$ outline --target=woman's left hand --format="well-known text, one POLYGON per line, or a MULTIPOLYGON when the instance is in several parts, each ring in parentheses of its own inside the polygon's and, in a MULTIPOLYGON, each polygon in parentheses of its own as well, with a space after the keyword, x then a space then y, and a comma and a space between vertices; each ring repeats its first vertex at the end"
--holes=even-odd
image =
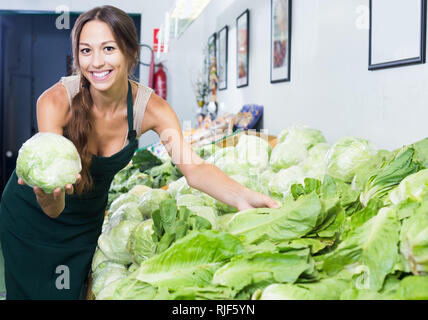
POLYGON ((268 196, 260 193, 249 190, 244 194, 243 200, 237 208, 240 211, 253 208, 261 208, 265 207, 270 208, 278 208, 280 207, 277 202, 272 199, 268 196))

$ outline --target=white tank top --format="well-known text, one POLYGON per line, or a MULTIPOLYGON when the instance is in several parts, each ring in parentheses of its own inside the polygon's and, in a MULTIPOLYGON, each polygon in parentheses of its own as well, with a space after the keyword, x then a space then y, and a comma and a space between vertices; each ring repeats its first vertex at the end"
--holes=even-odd
MULTIPOLYGON (((133 106, 133 114, 134 128, 137 134, 137 138, 141 136, 142 132, 142 124, 144 115, 148 101, 153 91, 153 89, 136 82, 132 80, 129 80, 138 85, 138 88, 135 100, 133 106)), ((74 96, 79 92, 80 86, 80 75, 71 75, 73 76, 61 77, 60 81, 66 89, 68 96, 71 109, 71 102, 74 96)), ((128 139, 125 139, 124 147, 128 143, 128 139)))

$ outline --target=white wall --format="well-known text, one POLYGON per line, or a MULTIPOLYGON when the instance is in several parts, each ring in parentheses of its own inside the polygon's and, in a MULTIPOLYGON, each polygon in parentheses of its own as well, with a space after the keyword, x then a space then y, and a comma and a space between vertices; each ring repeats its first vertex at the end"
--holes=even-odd
MULTIPOLYGON (((280 130, 296 123, 303 123, 322 130, 330 144, 343 135, 353 135, 369 139, 380 147, 392 149, 428 136, 425 123, 428 116, 428 66, 424 64, 376 71, 368 71, 368 30, 356 28, 356 21, 362 15, 355 10, 362 5, 368 7, 369 0, 292 0, 291 82, 270 84, 270 0, 212 0, 203 13, 178 40, 172 43, 171 52, 167 57, 168 77, 168 100, 182 121, 195 119, 196 102, 190 80, 201 66, 203 48, 212 33, 218 31, 225 25, 229 25, 228 90, 218 92, 218 100, 226 111, 237 112, 244 104, 253 103, 265 105, 264 126, 272 134, 278 134, 280 130), (236 89, 236 39, 235 18, 248 7, 250 11, 250 58, 249 87, 236 89)), ((174 0, 142 1, 69 0, 53 1, 16 0, 12 1, 0 0, 0 10, 44 10, 53 11, 60 4, 68 5, 72 11, 84 11, 98 5, 112 4, 130 13, 142 13, 141 35, 143 43, 152 43, 153 28, 159 27, 163 21, 165 11, 172 7, 174 0)), ((140 146, 159 141, 155 133, 147 133, 140 140, 140 146)), ((147 84, 148 67, 140 67, 141 82, 147 84)))
POLYGON ((370 0, 294 0, 292 9, 291 82, 270 84, 270 0, 213 0, 201 16, 172 47, 168 57, 169 79, 168 99, 179 115, 182 121, 194 118, 195 101, 190 82, 193 73, 197 71, 202 59, 202 49, 211 34, 221 29, 226 23, 229 27, 228 90, 218 92, 218 100, 227 111, 236 112, 245 104, 252 103, 265 105, 264 128, 268 129, 270 134, 278 134, 280 130, 296 123, 302 123, 321 130, 331 144, 343 135, 352 135, 369 139, 382 148, 392 149, 428 137, 426 122, 428 118, 428 66, 423 64, 368 72, 368 29, 358 28, 356 24, 362 13, 356 10, 361 6, 368 7, 370 0), (235 18, 248 7, 250 11, 250 56, 249 87, 236 89, 236 37, 235 18))

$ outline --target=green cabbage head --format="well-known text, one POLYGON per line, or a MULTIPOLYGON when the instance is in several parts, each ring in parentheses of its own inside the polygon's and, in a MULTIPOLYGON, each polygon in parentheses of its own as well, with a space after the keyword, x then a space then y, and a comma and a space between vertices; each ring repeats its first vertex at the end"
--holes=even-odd
POLYGON ((133 262, 130 254, 127 250, 127 246, 128 240, 133 230, 140 222, 136 220, 122 220, 115 226, 102 233, 98 239, 98 246, 99 248, 108 260, 121 264, 129 264, 133 262))
POLYGON ((358 168, 373 157, 377 151, 375 146, 369 141, 361 138, 345 136, 338 140, 328 151, 326 155, 327 171, 326 173, 336 178, 344 181, 350 183, 353 179, 358 168))
POLYGON ((177 206, 178 207, 183 206, 187 207, 194 206, 204 206, 205 204, 204 200, 196 195, 192 194, 184 194, 182 195, 181 195, 176 198, 177 206))
POLYGON ((236 159, 238 158, 238 154, 236 148, 232 146, 230 146, 223 148, 219 148, 216 152, 206 159, 207 162, 211 163, 215 163, 220 159, 223 157, 231 157, 236 159))
POLYGON ((237 157, 225 156, 216 161, 215 165, 227 175, 246 174, 255 174, 253 173, 258 171, 257 170, 253 170, 253 167, 246 161, 237 157))
POLYGON ((155 255, 156 251, 156 242, 154 241, 152 236, 154 232, 153 227, 153 219, 147 219, 136 226, 132 232, 128 240, 127 247, 127 251, 132 255, 132 259, 135 263, 139 264, 143 261, 155 255))
POLYGON ((167 190, 169 194, 170 194, 172 198, 176 198, 181 188, 184 186, 185 189, 189 188, 186 178, 184 176, 172 182, 169 185, 167 190))
POLYGON ((271 168, 275 171, 288 168, 292 166, 297 165, 303 162, 308 156, 308 152, 304 144, 303 144, 298 141, 287 140, 277 145, 276 145, 272 152, 270 160, 270 164, 271 168))
POLYGON ((247 162, 251 165, 257 168, 261 169, 265 169, 269 164, 269 159, 271 152, 271 148, 268 142, 264 139, 260 137, 253 135, 249 135, 243 134, 239 139, 239 141, 236 146, 236 150, 238 153, 239 159, 243 160, 247 162))
POLYGON ((150 218, 153 211, 159 209, 160 203, 164 200, 171 199, 171 198, 170 194, 166 191, 162 189, 153 189, 144 193, 141 197, 138 203, 138 206, 142 214, 145 219, 150 218))
POLYGON ((117 281, 126 277, 128 273, 126 267, 123 265, 115 262, 109 261, 105 261, 100 263, 93 273, 92 276, 92 292, 98 300, 100 294, 102 290, 111 284, 117 281))
POLYGON ((321 131, 302 125, 295 125, 282 131, 281 132, 278 138, 278 143, 271 153, 270 164, 273 170, 277 171, 302 163, 308 156, 308 151, 314 146, 320 143, 325 143, 326 140, 321 131))
POLYGON ((54 189, 59 188, 63 189, 66 185, 75 183, 77 175, 82 169, 79 153, 72 142, 63 136, 58 134, 45 132, 41 132, 36 134, 25 142, 19 150, 16 169, 17 174, 27 185, 40 187, 46 193, 52 193, 54 189))
POLYGON ((112 228, 119 224, 121 221, 126 220, 131 220, 142 221, 143 219, 142 213, 140 211, 136 202, 128 202, 119 207, 117 210, 112 213, 108 221, 108 226, 105 228, 112 228))
MULTIPOLYGON (((416 275, 428 275, 428 202, 423 202, 421 206, 415 210, 414 214, 403 222, 400 237, 400 252, 403 254, 407 261, 408 266, 411 272, 416 275)), ((427 198, 423 199, 427 201, 427 198)))
POLYGON ((304 145, 306 149, 309 149, 316 144, 326 142, 325 138, 321 131, 316 129, 311 128, 305 125, 294 125, 281 131, 278 137, 278 143, 282 143, 286 141, 292 141, 304 145))
POLYGON ((112 202, 109 209, 108 210, 107 220, 109 220, 113 213, 119 209, 122 205, 129 203, 137 203, 138 205, 139 198, 137 195, 127 192, 129 193, 124 193, 122 194, 112 202))
POLYGON ((304 183, 305 174, 303 169, 299 166, 295 165, 288 168, 287 169, 283 169, 274 175, 268 186, 268 188, 271 194, 280 197, 285 197, 289 192, 292 184, 299 183, 304 183))
POLYGON ((303 167, 307 174, 307 176, 318 179, 322 181, 324 177, 326 170, 325 158, 328 151, 331 147, 326 143, 318 143, 309 150, 308 156, 302 164, 303 167))
POLYGON ((393 204, 397 204, 405 200, 410 199, 414 201, 421 202, 425 195, 428 194, 428 169, 423 169, 404 178, 397 187, 390 194, 390 199, 393 204))

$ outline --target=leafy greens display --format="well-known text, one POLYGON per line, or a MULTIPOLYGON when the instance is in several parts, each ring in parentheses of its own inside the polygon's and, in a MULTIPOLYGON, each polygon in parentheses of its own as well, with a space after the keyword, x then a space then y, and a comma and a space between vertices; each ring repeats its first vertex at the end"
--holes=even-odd
MULTIPOLYGON (((196 151, 205 161, 215 164, 229 176, 252 190, 268 194, 280 204, 279 209, 257 208, 240 211, 189 186, 184 176, 169 184, 167 191, 154 188, 137 192, 124 192, 111 205, 92 265, 94 283, 92 291, 96 299, 369 299, 428 299, 428 138, 392 151, 378 149, 369 141, 355 137, 345 137, 330 146, 320 131, 303 126, 294 126, 281 132, 276 146, 272 147, 255 136, 243 136, 235 147, 218 148, 209 145, 196 151)), ((138 173, 131 173, 122 182, 123 187, 136 182, 134 188, 146 180, 138 173)))

